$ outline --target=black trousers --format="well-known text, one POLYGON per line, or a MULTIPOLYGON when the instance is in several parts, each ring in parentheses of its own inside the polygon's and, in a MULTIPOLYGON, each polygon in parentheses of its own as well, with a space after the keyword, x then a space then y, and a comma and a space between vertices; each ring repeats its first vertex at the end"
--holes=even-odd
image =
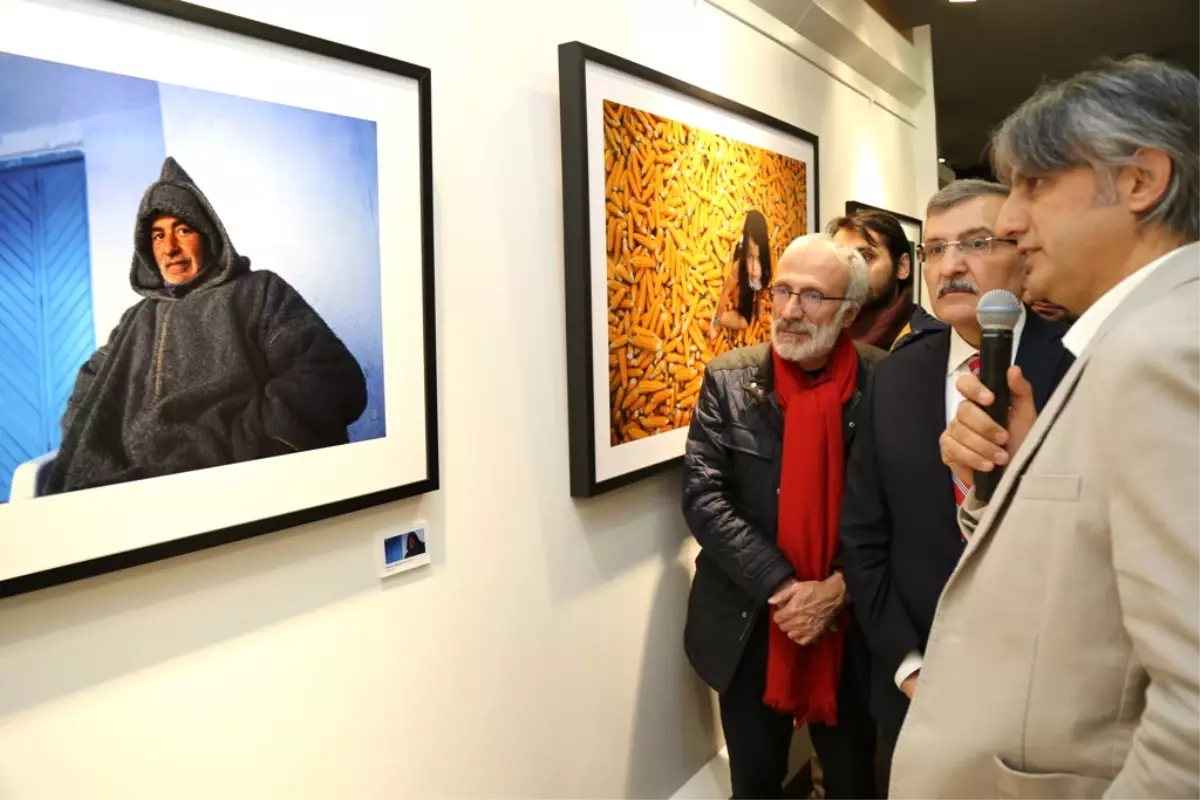
MULTIPOLYGON (((787 774, 788 758, 793 732, 793 718, 766 705, 763 701, 766 678, 769 616, 765 612, 755 627, 729 689, 719 697, 721 719, 729 757, 734 799, 781 798, 787 774)), ((847 632, 838 700, 838 725, 811 724, 807 727, 821 765, 826 799, 849 798, 856 800, 877 797, 874 776, 876 728, 867 706, 867 677, 869 665, 865 641, 854 626, 847 632)))
POLYGON ((880 797, 886 797, 890 782, 891 764, 900 731, 881 726, 878 729, 877 783, 880 791, 880 797))

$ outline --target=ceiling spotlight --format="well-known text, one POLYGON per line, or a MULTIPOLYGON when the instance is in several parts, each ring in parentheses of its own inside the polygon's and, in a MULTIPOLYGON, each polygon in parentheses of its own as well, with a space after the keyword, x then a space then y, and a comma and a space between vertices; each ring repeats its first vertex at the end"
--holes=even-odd
MULTIPOLYGON (((947 161, 944 157, 939 157, 938 159, 938 163, 943 164, 947 161)), ((964 0, 953 0, 958 2, 962 2, 964 0)))

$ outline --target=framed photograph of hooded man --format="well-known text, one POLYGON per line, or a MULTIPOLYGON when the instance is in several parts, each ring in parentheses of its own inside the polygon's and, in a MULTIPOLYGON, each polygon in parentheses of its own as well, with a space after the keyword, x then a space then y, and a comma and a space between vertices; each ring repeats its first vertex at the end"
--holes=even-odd
POLYGON ((579 43, 560 45, 560 84, 563 161, 571 495, 585 498, 627 484, 680 461, 708 362, 731 350, 768 341, 771 334, 770 286, 773 265, 790 241, 817 230, 817 137, 783 121, 655 71, 579 43))
POLYGON ((0 0, 0 320, 0 597, 207 547, 437 489, 429 71, 407 63, 185 3, 160 0, 110 0, 86 4, 0 0))

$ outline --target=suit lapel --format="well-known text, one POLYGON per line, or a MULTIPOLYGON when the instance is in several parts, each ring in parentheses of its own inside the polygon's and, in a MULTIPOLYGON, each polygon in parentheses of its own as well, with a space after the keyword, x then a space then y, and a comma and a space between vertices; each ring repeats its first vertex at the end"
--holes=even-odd
POLYGON ((913 435, 911 439, 914 459, 918 457, 920 466, 914 465, 914 473, 940 476, 943 480, 936 480, 931 488, 931 497, 939 519, 944 515, 947 529, 956 529, 955 504, 951 473, 941 460, 939 440, 946 427, 946 376, 950 345, 950 333, 948 328, 911 344, 916 348, 923 348, 922 357, 914 364, 910 374, 910 388, 913 405, 912 419, 913 435))

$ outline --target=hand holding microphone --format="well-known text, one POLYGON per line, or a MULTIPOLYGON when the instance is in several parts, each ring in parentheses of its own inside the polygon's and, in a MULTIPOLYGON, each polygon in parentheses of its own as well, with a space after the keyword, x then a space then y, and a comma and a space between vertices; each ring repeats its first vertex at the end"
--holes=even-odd
POLYGON ((1000 481, 1004 467, 1019 448, 1036 420, 1037 413, 1033 401, 1032 388, 1018 367, 1010 367, 1012 360, 1013 330, 1020 315, 1020 302, 1011 292, 994 290, 980 298, 977 314, 983 333, 980 351, 980 374, 962 376, 955 384, 964 399, 940 440, 942 460, 967 485, 975 484, 975 498, 986 504, 1000 481))

